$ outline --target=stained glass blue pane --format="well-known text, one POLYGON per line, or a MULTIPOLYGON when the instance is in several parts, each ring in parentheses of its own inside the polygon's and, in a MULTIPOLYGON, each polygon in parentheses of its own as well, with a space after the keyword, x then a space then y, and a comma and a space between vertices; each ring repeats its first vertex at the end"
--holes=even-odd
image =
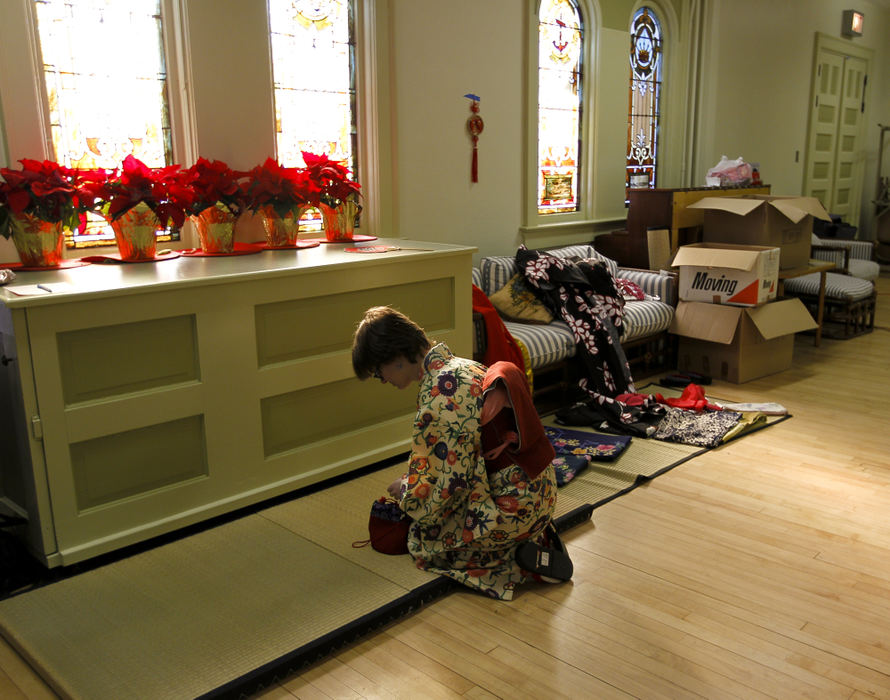
POLYGON ((357 173, 356 144, 353 3, 345 0, 268 0, 270 21, 278 161, 285 165, 304 166, 301 151, 306 150, 346 162, 352 172, 357 173))
POLYGON ((578 185, 580 142, 581 84, 581 61, 583 45, 583 34, 580 14, 575 4, 569 0, 542 0, 539 14, 538 71, 538 111, 537 208, 540 215, 579 210, 578 185))
POLYGON ((662 58, 663 52, 661 26, 651 8, 643 7, 635 14, 631 29, 630 66, 630 86, 627 149, 626 187, 655 187, 658 146, 660 93, 662 88, 662 58))

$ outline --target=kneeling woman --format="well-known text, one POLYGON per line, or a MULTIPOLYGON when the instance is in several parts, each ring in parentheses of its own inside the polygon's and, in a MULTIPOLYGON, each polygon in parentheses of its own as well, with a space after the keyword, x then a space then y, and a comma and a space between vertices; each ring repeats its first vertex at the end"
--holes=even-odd
MULTIPOLYGON (((514 407, 502 397, 517 392, 509 386, 521 373, 511 364, 494 374, 479 363, 454 356, 445 344, 433 345, 420 327, 403 314, 389 307, 369 308, 356 331, 353 346, 353 368, 359 380, 374 377, 401 390, 420 381, 408 472, 388 488, 413 521, 408 537, 408 549, 419 568, 441 574, 500 599, 511 600, 515 587, 535 573, 563 579, 571 577, 571 564, 563 550, 553 551, 558 539, 549 527, 556 500, 556 485, 549 442, 543 447, 538 439, 524 451, 516 434, 488 439, 488 465, 483 454, 483 397, 490 385, 503 399, 488 412, 504 417, 514 407), (526 469, 514 462, 526 462, 526 469)), ((532 408, 533 421, 541 424, 532 408)))

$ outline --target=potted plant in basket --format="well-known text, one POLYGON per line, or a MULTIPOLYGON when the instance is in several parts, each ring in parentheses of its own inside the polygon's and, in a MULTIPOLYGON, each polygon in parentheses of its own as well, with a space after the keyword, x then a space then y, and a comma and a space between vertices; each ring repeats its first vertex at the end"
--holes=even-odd
POLYGON ((283 166, 270 157, 262 164, 257 166, 247 173, 248 177, 246 188, 246 208, 263 215, 268 246, 272 248, 296 247, 300 219, 308 207, 317 206, 321 192, 304 169, 283 166))
POLYGON ((65 228, 74 230, 94 204, 93 191, 86 185, 97 178, 100 171, 82 171, 68 168, 53 161, 21 159, 22 168, 18 170, 7 168, 0 169, 0 235, 13 240, 24 267, 55 267, 61 262, 65 228))
POLYGON ((156 231, 171 224, 180 228, 193 199, 192 191, 183 183, 182 171, 179 165, 151 168, 132 155, 127 155, 120 168, 108 173, 104 181, 96 184, 95 195, 103 213, 113 229, 121 258, 130 261, 154 259, 156 250, 156 231))
POLYGON ((199 156, 195 164, 182 171, 181 183, 191 191, 191 200, 186 203, 185 210, 196 227, 202 248, 206 253, 231 253, 234 248, 234 226, 237 219, 245 209, 247 202, 246 184, 244 180, 247 173, 231 169, 225 162, 217 160, 211 161, 199 156))
POLYGON ((322 213, 326 238, 331 241, 352 239, 356 217, 361 210, 359 202, 360 192, 360 184, 350 178, 350 171, 342 162, 331 160, 326 154, 319 155, 308 152, 302 152, 308 178, 319 192, 319 201, 317 205, 322 213))

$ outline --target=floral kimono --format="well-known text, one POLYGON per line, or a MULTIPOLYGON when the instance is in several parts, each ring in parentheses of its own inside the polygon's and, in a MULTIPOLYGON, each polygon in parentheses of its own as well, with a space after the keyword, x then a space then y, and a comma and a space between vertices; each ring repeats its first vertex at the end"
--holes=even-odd
POLYGON ((441 574, 500 599, 511 600, 516 586, 528 578, 515 561, 516 546, 530 538, 540 542, 544 528, 550 520, 556 503, 556 485, 553 467, 549 465, 536 479, 529 479, 519 466, 513 465, 489 475, 481 451, 480 417, 482 405, 482 389, 486 368, 481 364, 454 356, 443 343, 432 348, 424 359, 425 373, 420 384, 409 467, 402 489, 400 506, 413 520, 408 537, 408 549, 419 568, 441 574))

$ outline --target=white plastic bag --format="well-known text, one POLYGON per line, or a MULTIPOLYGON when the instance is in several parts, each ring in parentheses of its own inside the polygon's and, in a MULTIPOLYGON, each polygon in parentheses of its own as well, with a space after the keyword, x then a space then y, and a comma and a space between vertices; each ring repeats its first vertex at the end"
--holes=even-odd
POLYGON ((752 181, 752 167, 740 157, 734 160, 729 160, 724 154, 719 163, 709 170, 706 177, 706 186, 742 186, 749 185, 752 181))

